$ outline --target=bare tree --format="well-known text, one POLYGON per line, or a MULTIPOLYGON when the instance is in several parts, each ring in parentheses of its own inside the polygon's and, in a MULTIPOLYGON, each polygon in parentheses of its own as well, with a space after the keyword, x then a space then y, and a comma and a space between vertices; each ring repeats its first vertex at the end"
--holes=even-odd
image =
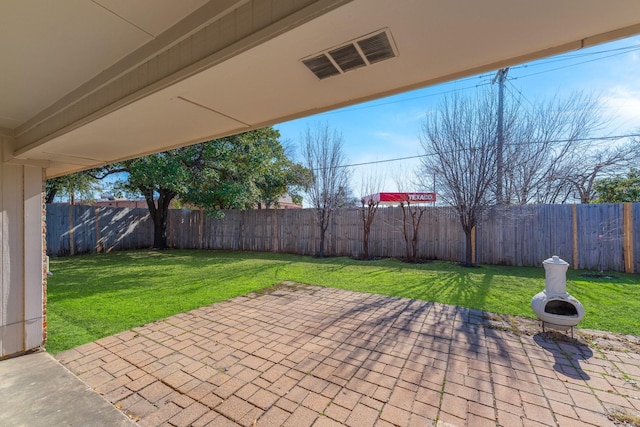
POLYGON ((637 164, 637 156, 640 151, 640 142, 632 140, 626 143, 602 148, 593 147, 588 151, 577 153, 574 160, 574 164, 570 166, 562 179, 569 183, 575 191, 577 199, 582 203, 588 203, 595 199, 596 195, 594 186, 597 179, 611 177, 622 171, 630 168, 637 164))
POLYGON ((403 236, 405 241, 406 253, 406 258, 408 262, 417 263, 417 250, 419 238, 419 227, 422 217, 426 210, 426 206, 416 205, 412 204, 408 198, 407 200, 399 202, 403 212, 403 236), (407 229, 407 220, 410 216, 411 220, 411 228, 412 230, 411 239, 409 239, 409 235, 407 229))
POLYGON ((315 210, 315 219, 320 231, 320 239, 318 253, 319 258, 324 256, 325 237, 333 212, 344 203, 347 194, 351 193, 349 189, 350 171, 345 167, 346 161, 342 148, 343 139, 340 132, 330 130, 327 124, 317 124, 314 129, 307 128, 302 149, 305 165, 311 172, 311 184, 307 192, 308 201, 315 210))
MULTIPOLYGON (((412 203, 410 198, 400 201, 400 206, 403 212, 403 238, 405 242, 406 255, 405 257, 407 262, 417 263, 417 251, 419 239, 419 228, 421 220, 426 210, 426 206, 419 203, 412 203), (411 234, 409 234, 409 218, 411 221, 411 234)), ((405 183, 412 180, 405 174, 401 172, 395 175, 395 181, 399 192, 406 193, 405 183)))
POLYGON ((493 187, 496 179, 496 147, 495 140, 496 118, 495 98, 488 90, 476 97, 462 98, 458 96, 444 99, 438 110, 427 116, 422 126, 421 143, 425 153, 421 166, 421 175, 435 178, 440 198, 455 208, 465 235, 466 244, 464 265, 472 266, 472 232, 484 212, 494 201, 493 187))
POLYGON ((510 203, 522 204, 531 203, 554 203, 568 201, 578 189, 575 184, 581 181, 580 187, 588 186, 588 182, 581 177, 583 172, 594 167, 600 171, 599 162, 596 158, 591 156, 595 142, 592 136, 607 124, 608 119, 602 110, 601 104, 595 96, 577 92, 564 99, 556 97, 548 101, 535 103, 527 112, 522 109, 513 110, 514 114, 506 132, 504 187, 508 196, 504 199, 510 203))
POLYGON ((379 193, 382 189, 383 176, 375 171, 371 170, 361 178, 361 194, 363 195, 360 200, 361 204, 360 210, 360 214, 363 225, 363 248, 362 259, 366 260, 370 258, 369 250, 369 246, 371 227, 379 206, 379 200, 374 197, 367 197, 379 193))

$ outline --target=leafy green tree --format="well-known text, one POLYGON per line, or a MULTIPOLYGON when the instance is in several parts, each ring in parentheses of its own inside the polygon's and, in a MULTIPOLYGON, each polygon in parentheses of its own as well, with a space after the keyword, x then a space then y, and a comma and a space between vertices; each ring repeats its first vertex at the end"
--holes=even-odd
POLYGON ((256 207, 277 205, 278 198, 288 192, 294 200, 300 200, 302 191, 308 178, 308 173, 301 165, 293 163, 287 156, 279 140, 279 131, 268 127, 198 145, 179 149, 186 151, 187 156, 182 160, 191 175, 190 190, 179 195, 183 202, 211 210, 226 209, 247 209, 256 207))
POLYGON ((624 176, 619 176, 601 179, 596 181, 594 188, 597 195, 596 203, 603 203, 640 202, 640 169, 632 169, 624 176))
POLYGON ((258 209, 274 207, 278 207, 280 196, 286 193, 290 195, 293 203, 302 204, 303 198, 302 191, 308 187, 311 177, 309 170, 299 163, 293 163, 287 157, 282 158, 286 161, 278 165, 273 165, 273 174, 265 174, 262 180, 257 183, 258 188, 264 199, 259 201, 257 205, 258 209))
POLYGON ((223 209, 243 209, 254 208, 261 204, 273 205, 280 195, 290 191, 295 198, 304 186, 304 170, 287 158, 279 140, 279 131, 268 127, 245 133, 121 162, 107 168, 103 176, 114 173, 124 173, 126 177, 118 186, 125 191, 136 191, 144 196, 154 223, 154 247, 160 249, 167 248, 167 236, 166 229, 170 204, 175 198, 185 205, 203 208, 213 212, 223 209))
POLYGON ((74 205, 77 199, 87 201, 94 199, 94 192, 99 189, 98 180, 87 171, 83 171, 62 176, 48 179, 45 186, 45 199, 47 204, 54 202, 56 196, 67 196, 70 204, 74 205))

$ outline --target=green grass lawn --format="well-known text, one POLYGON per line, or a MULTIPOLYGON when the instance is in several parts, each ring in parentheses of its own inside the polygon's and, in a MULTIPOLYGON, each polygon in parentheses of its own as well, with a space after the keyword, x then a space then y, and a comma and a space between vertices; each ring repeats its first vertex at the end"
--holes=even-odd
MULTIPOLYGON (((454 263, 440 262, 412 265, 393 259, 359 261, 341 257, 320 259, 294 255, 247 252, 172 250, 168 251, 129 251, 51 259, 51 269, 54 274, 48 280, 48 352, 55 353, 156 320, 267 287, 286 280, 350 290, 432 301, 518 316, 535 317, 530 307, 531 297, 544 289, 544 268, 494 266, 484 265, 476 269, 463 268, 454 263)), ((640 335, 640 275, 616 274, 617 279, 590 279, 580 276, 585 272, 569 270, 567 278, 567 291, 584 303, 586 314, 579 327, 640 335)))

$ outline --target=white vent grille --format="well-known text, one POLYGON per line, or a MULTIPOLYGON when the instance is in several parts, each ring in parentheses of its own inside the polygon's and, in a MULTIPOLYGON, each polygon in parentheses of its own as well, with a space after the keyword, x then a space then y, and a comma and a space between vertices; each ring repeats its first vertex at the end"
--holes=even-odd
POLYGON ((388 30, 380 30, 372 35, 368 35, 343 45, 309 57, 302 60, 303 64, 319 79, 323 79, 396 57, 397 53, 394 47, 391 36, 388 30))

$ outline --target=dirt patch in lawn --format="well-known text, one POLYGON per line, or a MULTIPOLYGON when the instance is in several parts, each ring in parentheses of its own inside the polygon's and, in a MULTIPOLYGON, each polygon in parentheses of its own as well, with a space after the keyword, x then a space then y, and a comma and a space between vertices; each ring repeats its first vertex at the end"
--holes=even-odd
POLYGON ((628 335, 602 331, 574 328, 573 338, 570 331, 557 331, 548 329, 543 333, 540 321, 533 319, 514 316, 490 313, 485 313, 483 317, 486 326, 490 328, 511 331, 518 335, 527 335, 532 336, 537 334, 541 334, 546 338, 557 341, 586 345, 604 350, 610 351, 629 352, 640 353, 640 337, 632 335, 628 335))

